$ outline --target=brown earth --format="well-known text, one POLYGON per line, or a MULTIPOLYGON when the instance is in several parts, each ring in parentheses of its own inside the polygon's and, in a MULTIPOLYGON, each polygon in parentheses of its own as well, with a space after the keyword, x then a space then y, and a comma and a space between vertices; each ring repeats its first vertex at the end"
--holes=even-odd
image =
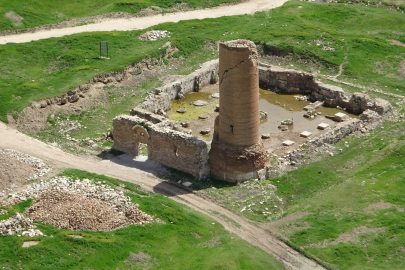
POLYGON ((10 188, 10 185, 20 186, 33 176, 36 172, 32 166, 6 154, 0 154, 0 192, 6 189, 6 188, 10 188))

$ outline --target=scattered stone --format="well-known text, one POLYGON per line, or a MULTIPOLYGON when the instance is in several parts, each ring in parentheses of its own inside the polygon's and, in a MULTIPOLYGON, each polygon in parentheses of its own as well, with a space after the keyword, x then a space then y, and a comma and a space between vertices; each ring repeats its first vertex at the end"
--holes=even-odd
POLYGON ((25 241, 22 246, 24 248, 28 248, 28 247, 37 245, 39 242, 40 241, 25 241))
POLYGON ((204 106, 208 105, 208 102, 206 101, 200 100, 198 100, 194 102, 193 105, 196 106, 204 106))
POLYGON ((265 133, 263 134, 262 134, 261 138, 264 139, 269 139, 270 137, 270 133, 265 133))
POLYGON ((192 184, 193 183, 186 181, 188 182, 184 182, 181 184, 187 187, 191 186, 192 184))
POLYGON ((179 108, 176 112, 180 113, 184 113, 187 112, 187 109, 183 108, 179 108))
POLYGON ((347 114, 343 113, 336 113, 334 116, 334 120, 338 122, 342 122, 346 120, 348 120, 349 116, 347 114))
POLYGON ((200 131, 200 134, 205 135, 209 134, 210 133, 210 129, 208 128, 205 129, 200 131))
POLYGON ((152 30, 140 35, 138 38, 141 40, 146 40, 153 41, 167 37, 170 37, 170 32, 166 31, 167 30, 162 31, 158 31, 152 30))
POLYGON ((319 124, 317 128, 321 130, 323 130, 329 127, 329 124, 324 123, 320 123, 322 124, 319 124))
POLYGON ((7 210, 0 209, 0 215, 4 215, 9 213, 8 212, 7 210))
POLYGON ((312 133, 308 131, 305 131, 301 133, 300 136, 306 138, 310 137, 312 134, 312 133))
POLYGON ((267 112, 261 111, 260 112, 260 121, 268 118, 268 116, 267 112))
POLYGON ((220 97, 219 93, 216 93, 211 96, 214 98, 219 98, 220 97))
POLYGON ((289 140, 287 140, 282 143, 284 146, 290 146, 296 142, 289 140))
POLYGON ((293 119, 285 119, 287 120, 283 120, 281 123, 281 125, 292 126, 294 122, 293 123, 293 119))
POLYGON ((281 125, 277 127, 282 130, 283 131, 284 131, 288 130, 288 126, 286 125, 281 125))
POLYGON ((208 115, 200 115, 199 114, 198 119, 204 120, 208 118, 208 115))
POLYGON ((189 122, 181 122, 180 125, 184 128, 188 128, 190 124, 189 122))
POLYGON ((304 110, 308 111, 309 110, 314 110, 324 105, 324 102, 322 101, 317 101, 313 103, 311 103, 308 105, 304 107, 304 110))
POLYGON ((307 96, 294 96, 294 98, 300 101, 307 101, 307 96))
POLYGON ((303 116, 307 118, 311 118, 312 119, 318 115, 316 111, 314 110, 316 109, 309 109, 303 116))
POLYGON ((217 104, 216 107, 215 111, 218 112, 219 112, 219 104, 217 104))
POLYGON ((26 218, 20 213, 16 213, 15 215, 6 220, 4 220, 0 221, 0 235, 12 235, 16 234, 20 232, 23 232, 22 236, 27 236, 31 237, 38 236, 45 236, 38 230, 36 230, 36 226, 32 225, 32 220, 28 218, 26 218))

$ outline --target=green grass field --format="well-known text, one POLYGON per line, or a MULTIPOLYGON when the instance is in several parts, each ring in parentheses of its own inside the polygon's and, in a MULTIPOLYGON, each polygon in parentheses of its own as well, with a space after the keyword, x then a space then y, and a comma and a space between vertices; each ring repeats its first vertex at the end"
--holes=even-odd
MULTIPOLYGON (((153 42, 136 39, 143 31, 96 33, 84 33, 66 37, 43 40, 22 44, 8 44, 0 46, 1 59, 0 64, 0 120, 5 121, 7 113, 18 113, 33 101, 62 94, 86 82, 95 75, 119 70, 146 57, 159 57, 164 50, 159 48, 168 41, 181 50, 174 57, 190 55, 200 49, 205 40, 228 40, 243 38, 255 41, 263 41, 268 45, 287 51, 291 50, 302 57, 318 57, 328 62, 330 66, 336 67, 344 62, 344 70, 340 79, 369 86, 380 87, 386 91, 405 95, 404 75, 405 47, 390 44, 390 40, 396 40, 405 43, 405 17, 399 11, 371 6, 347 6, 340 4, 318 4, 292 1, 267 13, 263 12, 250 15, 227 17, 214 19, 196 20, 161 24, 153 28, 159 30, 168 30, 172 33, 171 37, 153 42), (109 41, 111 61, 98 60, 98 43, 101 39, 109 41), (335 48, 335 52, 322 49, 325 45, 335 48), (317 46, 315 40, 319 40, 323 45, 317 46)), ((331 71, 326 65, 320 72, 325 74, 331 71)), ((299 68, 306 69, 303 63, 299 68)))
POLYGON ((203 192, 222 202, 236 213, 240 213, 250 219, 264 223, 286 217, 287 221, 278 226, 281 237, 295 247, 325 263, 332 269, 403 269, 405 257, 405 200, 403 195, 405 191, 405 123, 386 122, 385 127, 360 137, 350 137, 336 144, 333 158, 327 154, 321 161, 305 165, 280 177, 273 178, 260 182, 252 182, 213 190, 208 188, 203 192), (272 191, 267 187, 268 183, 277 186, 277 191, 272 191), (246 211, 240 210, 246 207, 246 211))
POLYGON ((94 0, 75 1, 54 1, 26 0, 20 1, 0 0, 0 31, 5 30, 12 30, 26 28, 30 28, 47 24, 57 23, 75 18, 91 16, 114 12, 119 12, 136 13, 143 9, 153 6, 164 9, 173 8, 176 4, 185 3, 191 8, 216 6, 222 3, 238 2, 238 0, 213 0, 209 1, 195 0, 180 1, 170 0, 115 0, 111 1, 105 0, 98 1, 94 0), (16 21, 6 16, 9 12, 13 12, 21 17, 16 25, 16 21))
MULTIPOLYGON (((228 232, 214 220, 161 195, 150 194, 139 191, 136 185, 107 177, 76 170, 68 170, 61 174, 71 176, 80 179, 86 178, 105 182, 113 187, 122 183, 131 192, 126 195, 131 197, 133 202, 139 203, 141 210, 164 221, 164 224, 155 223, 138 226, 132 225, 128 227, 109 232, 96 232, 86 231, 74 232, 66 230, 61 230, 46 224, 38 223, 38 228, 49 237, 34 237, 0 236, 0 269, 144 269, 249 269, 285 269, 282 264, 278 262, 271 256, 260 249, 249 244, 238 237, 228 232), (32 240, 41 241, 38 245, 27 248, 22 248, 22 242, 32 240), (82 239, 73 238, 72 235, 82 235, 82 239)), ((13 207, 7 208, 11 214, 22 211, 31 204, 30 200, 13 207)), ((2 215, 0 219, 4 219, 9 216, 2 215)))

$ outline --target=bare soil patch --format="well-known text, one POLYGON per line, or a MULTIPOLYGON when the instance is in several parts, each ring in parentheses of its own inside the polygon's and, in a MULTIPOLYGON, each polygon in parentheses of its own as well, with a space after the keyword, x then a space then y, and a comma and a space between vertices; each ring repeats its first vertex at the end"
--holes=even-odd
POLYGON ((0 152, 0 192, 8 188, 12 188, 20 186, 34 175, 36 170, 28 164, 18 160, 17 158, 13 158, 6 154, 0 152))
POLYGON ((17 14, 13 11, 11 11, 7 13, 6 12, 5 17, 6 17, 14 21, 15 22, 14 25, 16 26, 20 26, 22 25, 21 21, 25 19, 21 16, 17 14))
POLYGON ((400 46, 405 47, 405 43, 399 42, 401 41, 393 40, 387 40, 389 41, 391 45, 396 45, 400 46))
POLYGON ((136 253, 130 252, 130 257, 123 262, 127 265, 134 266, 136 267, 134 268, 147 270, 155 267, 158 265, 155 258, 153 258, 150 254, 141 251, 138 253, 136 253))
POLYGON ((404 208, 401 208, 393 204, 385 202, 383 200, 379 200, 381 201, 372 204, 365 208, 365 212, 368 213, 374 213, 373 209, 374 210, 387 209, 395 207, 399 212, 404 212, 405 210, 404 208))
POLYGON ((23 243, 22 247, 24 248, 28 248, 28 247, 37 245, 39 242, 40 241, 27 241, 23 243))
POLYGON ((275 221, 270 223, 263 224, 262 227, 270 231, 274 234, 281 237, 290 237, 295 231, 300 230, 306 229, 312 227, 305 223, 303 222, 297 223, 298 220, 307 215, 311 213, 308 212, 300 212, 302 213, 297 213, 291 214, 275 221))
POLYGON ((332 246, 337 245, 341 243, 346 244, 350 243, 355 244, 357 244, 361 242, 361 236, 368 235, 373 235, 372 239, 373 238, 375 238, 375 235, 381 232, 383 232, 387 229, 385 227, 375 228, 369 228, 365 226, 360 226, 355 228, 354 228, 349 232, 345 232, 340 234, 336 240, 331 241, 327 239, 319 243, 313 244, 306 246, 302 247, 305 248, 311 247, 316 248, 324 248, 328 246, 332 246))

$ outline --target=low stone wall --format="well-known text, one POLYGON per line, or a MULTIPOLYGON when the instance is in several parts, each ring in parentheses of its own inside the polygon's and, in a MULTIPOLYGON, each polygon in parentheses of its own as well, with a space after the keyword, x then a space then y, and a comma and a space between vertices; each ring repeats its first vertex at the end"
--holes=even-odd
POLYGON ((303 72, 276 67, 260 63, 259 72, 259 83, 262 88, 270 89, 280 93, 308 95, 311 101, 324 101, 324 105, 330 107, 335 107, 339 106, 355 114, 360 114, 368 109, 375 111, 380 115, 384 115, 392 112, 392 107, 388 101, 381 99, 372 100, 367 94, 359 93, 354 93, 350 99, 348 97, 342 88, 336 86, 325 84, 314 79, 313 75, 303 72))
POLYGON ((154 124, 142 118, 135 116, 119 116, 113 119, 113 128, 114 143, 113 148, 127 153, 137 154, 137 143, 133 127, 139 125, 148 125, 147 129, 149 137, 147 144, 148 146, 148 157, 164 165, 190 174, 198 178, 202 179, 209 176, 210 170, 208 163, 208 152, 206 143, 198 139, 191 135, 181 132, 172 129, 171 124, 169 120, 154 124))
POLYGON ((188 75, 183 79, 166 85, 156 89, 154 94, 149 95, 141 106, 141 108, 147 111, 155 113, 161 113, 170 110, 171 102, 173 100, 182 98, 186 95, 192 92, 197 92, 203 87, 207 85, 216 83, 218 80, 218 60, 213 60, 203 64, 202 68, 188 75))

